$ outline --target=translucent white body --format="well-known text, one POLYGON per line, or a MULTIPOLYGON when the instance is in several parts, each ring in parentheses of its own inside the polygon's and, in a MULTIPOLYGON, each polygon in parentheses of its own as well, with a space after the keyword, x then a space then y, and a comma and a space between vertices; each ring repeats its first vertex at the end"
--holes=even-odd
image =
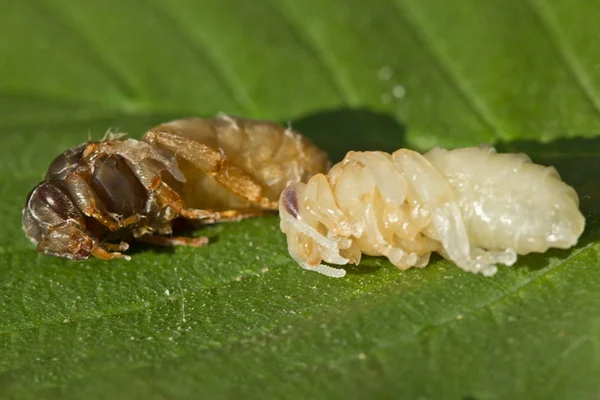
POLYGON ((490 145, 452 150, 434 149, 423 155, 402 148, 391 155, 383 152, 351 152, 326 175, 316 174, 306 183, 292 184, 282 194, 279 205, 282 231, 287 235, 289 253, 302 267, 333 277, 344 277, 345 270, 323 265, 322 261, 332 264, 358 264, 362 254, 387 257, 398 269, 427 266, 431 252, 437 252, 464 270, 489 276, 497 272, 496 264, 512 265, 519 254, 546 251, 549 247, 568 248, 575 245, 584 228, 585 220, 578 208, 577 193, 561 180, 555 169, 534 164, 524 154, 498 154, 490 145))

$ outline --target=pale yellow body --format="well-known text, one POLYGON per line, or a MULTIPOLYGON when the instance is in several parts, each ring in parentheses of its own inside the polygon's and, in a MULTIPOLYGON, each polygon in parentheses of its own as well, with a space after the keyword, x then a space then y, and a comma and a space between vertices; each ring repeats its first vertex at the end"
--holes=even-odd
POLYGON ((226 210, 257 206, 251 200, 254 187, 247 187, 244 181, 238 185, 239 180, 224 183, 216 179, 214 174, 205 173, 216 168, 210 165, 204 168, 197 167, 199 160, 206 159, 209 165, 215 157, 226 156, 227 164, 237 167, 226 171, 228 175, 245 174, 261 185, 260 197, 272 200, 274 205, 284 188, 291 183, 307 181, 315 173, 326 171, 330 165, 326 154, 305 137, 292 130, 271 122, 243 119, 221 115, 212 119, 189 118, 167 122, 153 129, 154 132, 168 132, 171 140, 176 140, 177 135, 207 147, 190 148, 190 158, 195 162, 190 162, 182 155, 189 144, 181 142, 177 154, 178 164, 186 179, 181 192, 182 199, 188 207, 201 209, 226 210), (238 186, 239 190, 231 190, 238 186), (220 152, 215 154, 215 148, 220 152))
POLYGON ((578 208, 577 193, 562 181, 554 168, 533 164, 527 156, 516 154, 498 154, 489 145, 448 151, 436 148, 423 155, 402 148, 391 155, 383 152, 351 152, 326 175, 317 174, 306 183, 296 183, 286 189, 280 200, 281 229, 287 234, 289 252, 302 267, 336 277, 344 276, 345 270, 322 265, 322 261, 333 264, 359 263, 361 254, 385 256, 399 269, 427 266, 431 252, 438 252, 464 270, 489 276, 496 272, 496 264, 513 265, 517 254, 546 251, 549 247, 566 248, 575 245, 584 228, 585 220, 578 208))

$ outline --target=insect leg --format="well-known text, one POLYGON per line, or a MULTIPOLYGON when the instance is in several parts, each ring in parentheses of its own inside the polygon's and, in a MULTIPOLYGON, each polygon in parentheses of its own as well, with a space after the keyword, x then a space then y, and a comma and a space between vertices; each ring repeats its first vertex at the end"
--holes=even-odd
POLYGON ((108 228, 109 230, 114 231, 126 226, 137 223, 142 217, 138 215, 133 215, 124 219, 119 219, 118 216, 110 213, 98 206, 94 192, 85 180, 75 172, 66 177, 65 184, 69 192, 78 195, 73 195, 72 197, 77 206, 86 216, 94 218, 108 228))
POLYGON ((491 252, 471 247, 468 234, 452 188, 448 182, 424 157, 417 153, 403 149, 396 151, 393 155, 394 161, 411 186, 420 204, 430 210, 431 216, 431 223, 437 240, 442 244, 443 248, 442 254, 454 262, 464 270, 472 272, 479 272, 486 276, 492 276, 497 270, 496 264, 512 265, 516 259, 516 253, 509 249, 504 252, 491 252), (410 177, 418 177, 418 183, 410 177))
POLYGON ((129 249, 129 244, 125 242, 122 242, 118 244, 108 243, 109 242, 105 242, 101 244, 104 248, 110 251, 125 251, 129 249))
POLYGON ((278 206, 277 201, 273 201, 263 196, 264 189, 256 180, 243 170, 235 165, 219 150, 178 134, 175 130, 167 126, 161 126, 146 133, 143 140, 149 143, 167 150, 188 161, 200 170, 212 177, 231 192, 263 208, 276 210, 278 206))
POLYGON ((215 222, 232 222, 239 221, 243 219, 267 215, 271 215, 274 213, 270 210, 261 209, 255 208, 246 208, 244 209, 239 209, 223 211, 218 212, 219 216, 215 222))
POLYGON ((211 223, 219 219, 219 213, 208 210, 186 208, 184 203, 179 194, 161 181, 160 180, 154 191, 159 204, 163 207, 167 206, 177 214, 184 218, 192 220, 204 220, 208 223, 211 223))
POLYGON ((400 149, 393 154, 394 161, 414 193, 418 203, 431 211, 431 223, 437 235, 435 239, 440 241, 446 254, 456 263, 464 269, 470 269, 471 250, 466 230, 452 190, 449 184, 433 166, 423 157, 418 153, 404 149, 400 149))
MULTIPOLYGON (((64 223, 50 227, 43 239, 37 245, 38 251, 46 254, 50 254, 73 259, 85 259, 91 255, 104 260, 109 260, 115 258, 123 258, 129 261, 130 257, 119 252, 108 252, 102 245, 97 242, 95 238, 89 236, 85 233, 76 225, 71 222, 64 223), (53 240, 53 246, 48 246, 47 240, 53 240)), ((111 249, 125 250, 128 246, 126 243, 119 245, 109 245, 111 249)))
POLYGON ((91 256, 92 255, 97 258, 104 260, 109 260, 117 258, 122 258, 130 261, 130 257, 119 252, 109 252, 99 245, 96 245, 91 252, 91 256))
POLYGON ((207 237, 204 236, 196 237, 164 236, 156 235, 144 235, 138 238, 138 240, 148 244, 168 247, 179 246, 201 247, 206 245, 209 241, 207 237))

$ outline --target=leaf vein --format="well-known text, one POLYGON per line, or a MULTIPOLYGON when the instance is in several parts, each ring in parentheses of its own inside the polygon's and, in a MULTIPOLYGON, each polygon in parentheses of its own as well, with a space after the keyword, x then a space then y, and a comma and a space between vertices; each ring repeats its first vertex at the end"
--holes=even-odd
POLYGON ((402 0, 396 0, 394 3, 400 15, 404 20, 408 29, 413 32, 415 37, 429 53, 433 63, 458 94, 473 111, 482 123, 493 132, 494 136, 498 139, 507 139, 507 138, 500 126, 481 98, 476 93, 455 70, 451 65, 451 60, 439 49, 435 45, 432 36, 428 34, 422 22, 408 10, 408 4, 401 4, 402 0))
MULTIPOLYGON (((35 325, 14 327, 0 331, 0 337, 22 332, 39 329, 43 326, 62 324, 72 324, 83 323, 98 320, 124 316, 134 314, 142 313, 159 308, 166 304, 176 301, 181 301, 182 319, 185 319, 185 298, 193 295, 185 295, 182 290, 178 279, 178 293, 174 293, 167 298, 158 300, 152 303, 142 302, 135 304, 130 304, 129 307, 118 308, 113 312, 90 315, 72 318, 68 317, 68 322, 64 322, 64 319, 69 316, 61 316, 61 319, 41 321, 35 325)), ((202 288, 193 293, 194 297, 200 293, 207 292, 226 287, 239 282, 236 278, 231 278, 210 286, 202 288)), ((254 278, 257 276, 250 276, 247 278, 254 278)), ((154 289, 148 288, 149 290, 154 291, 154 289)), ((53 291, 52 295, 57 296, 53 291)))
POLYGON ((199 59, 207 62, 208 66, 223 87, 231 93, 233 99, 239 106, 252 115, 259 115, 259 108, 244 87, 243 82, 228 66, 227 60, 222 59, 216 51, 204 40, 197 35, 194 35, 175 9, 172 7, 168 6, 169 2, 158 2, 153 0, 146 3, 159 10, 159 14, 170 23, 171 27, 179 32, 181 36, 199 59))
MULTIPOLYGON (((133 103, 134 99, 139 98, 137 91, 134 84, 125 73, 121 71, 110 60, 106 53, 101 52, 96 46, 94 42, 85 34, 81 27, 75 24, 72 20, 68 20, 64 11, 58 6, 51 7, 49 2, 44 2, 46 15, 51 15, 57 23, 65 29, 74 33, 74 37, 79 39, 77 42, 81 49, 82 54, 86 54, 95 60, 97 65, 104 74, 113 82, 124 97, 126 101, 124 105, 128 105, 124 108, 130 108, 133 103)), ((42 3, 38 2, 38 6, 42 7, 42 3)))
POLYGON ((338 93, 346 104, 352 106, 360 105, 360 97, 351 83, 344 75, 340 73, 339 65, 337 65, 332 52, 328 52, 320 46, 320 42, 305 24, 301 25, 302 19, 294 16, 292 11, 289 6, 285 5, 285 1, 272 0, 271 3, 285 20, 294 33, 295 32, 297 41, 309 54, 315 58, 328 73, 333 84, 338 93))
POLYGON ((549 41, 557 53, 560 60, 574 80, 579 88, 583 93, 586 99, 593 108, 596 114, 600 115, 600 100, 594 91, 593 87, 589 78, 575 56, 574 53, 562 35, 558 26, 558 23, 549 6, 544 0, 527 0, 526 2, 530 7, 538 19, 542 28, 546 33, 549 41))
MULTIPOLYGON (((480 306, 464 312, 460 320, 455 317, 445 319, 433 324, 428 324, 419 329, 412 330, 411 332, 394 338, 394 339, 384 342, 380 342, 363 352, 372 354, 376 352, 395 345, 397 343, 418 336, 425 331, 435 330, 458 322, 467 316, 482 310, 488 309, 493 305, 498 303, 511 296, 519 293, 531 285, 547 276, 549 273, 563 266, 576 257, 599 246, 600 244, 596 243, 591 243, 572 253, 572 254, 563 260, 537 274, 529 280, 503 295, 497 297, 480 306)), ((356 356, 354 355, 320 361, 316 360, 309 365, 300 364, 296 365, 296 370, 314 369, 319 367, 335 365, 356 360, 356 356)), ((272 335, 274 328, 267 331, 260 331, 248 336, 241 338, 234 338, 223 343, 218 347, 223 348, 247 341, 253 337, 257 338, 267 335, 272 335)), ((74 323, 129 314, 129 311, 125 313, 117 313, 90 318, 71 320, 66 323, 74 323)), ((148 308, 153 308, 167 302, 177 301, 180 296, 174 295, 167 300, 131 312, 132 313, 143 311, 148 308)), ((0 332, 0 336, 16 332, 39 329, 39 326, 35 326, 2 332, 0 332)), ((151 363, 145 363, 142 365, 138 365, 128 370, 133 370, 146 367, 152 365, 151 363)), ((235 282, 227 282, 221 286, 226 286, 235 282)), ((213 287, 202 289, 209 291, 213 289, 213 287)), ((47 387, 55 387, 59 385, 51 384, 47 387)), ((176 359, 181 357, 177 356, 168 359, 176 359)), ((299 320, 304 322, 304 317, 299 320)), ((222 285, 215 285, 216 288, 222 285)), ((54 324, 49 322, 44 324, 54 324)))
MULTIPOLYGON (((467 316, 482 310, 488 309, 491 315, 493 311, 489 309, 494 305, 513 295, 518 295, 526 288, 544 278, 551 272, 562 266, 574 258, 600 245, 599 243, 591 243, 576 251, 575 251, 566 258, 555 265, 534 276, 533 278, 509 291, 479 306, 464 312, 460 319, 453 317, 442 320, 437 323, 428 324, 419 329, 384 342, 380 342, 364 352, 367 353, 373 353, 377 351, 394 346, 395 344, 407 339, 418 336, 425 331, 436 330, 449 325, 459 322, 467 316)), ((342 363, 355 360, 355 356, 341 357, 334 361, 342 363)), ((326 363, 315 362, 311 367, 326 363)), ((492 316, 497 324, 499 323, 493 314, 492 316)), ((330 359, 327 363, 333 362, 330 359)))
MULTIPOLYGON (((62 96, 58 93, 38 92, 33 93, 29 92, 8 90, 5 88, 0 90, 0 100, 17 101, 28 101, 40 103, 46 103, 51 106, 61 105, 62 106, 71 106, 76 105, 80 108, 82 105, 89 106, 102 107, 101 110, 105 109, 102 105, 101 101, 84 98, 75 98, 62 96)), ((95 109, 96 113, 99 109, 95 109)))

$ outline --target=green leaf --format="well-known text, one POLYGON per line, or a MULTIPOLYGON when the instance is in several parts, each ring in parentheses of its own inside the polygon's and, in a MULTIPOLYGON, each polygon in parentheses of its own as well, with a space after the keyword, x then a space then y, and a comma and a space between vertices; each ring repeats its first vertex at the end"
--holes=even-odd
POLYGON ((472 399, 521 398, 591 399, 600 395, 600 233, 598 229, 600 189, 600 52, 595 25, 600 18, 600 5, 586 0, 336 0, 103 0, 3 0, 0 4, 0 214, 4 218, 0 238, 0 397, 33 399, 132 398, 340 398, 472 399), (136 137, 154 124, 189 115, 211 116, 219 112, 291 123, 339 160, 349 150, 471 146, 488 141, 507 151, 526 151, 540 163, 556 165, 563 177, 578 190, 588 224, 578 247, 523 257, 490 279, 466 273, 438 257, 425 270, 398 271, 381 258, 369 258, 340 281, 301 270, 290 258, 276 216, 204 228, 213 243, 201 249, 179 248, 172 252, 137 245, 131 262, 89 260, 80 264, 37 254, 20 229, 20 211, 29 190, 40 181, 51 159, 67 148, 117 127, 136 137))

